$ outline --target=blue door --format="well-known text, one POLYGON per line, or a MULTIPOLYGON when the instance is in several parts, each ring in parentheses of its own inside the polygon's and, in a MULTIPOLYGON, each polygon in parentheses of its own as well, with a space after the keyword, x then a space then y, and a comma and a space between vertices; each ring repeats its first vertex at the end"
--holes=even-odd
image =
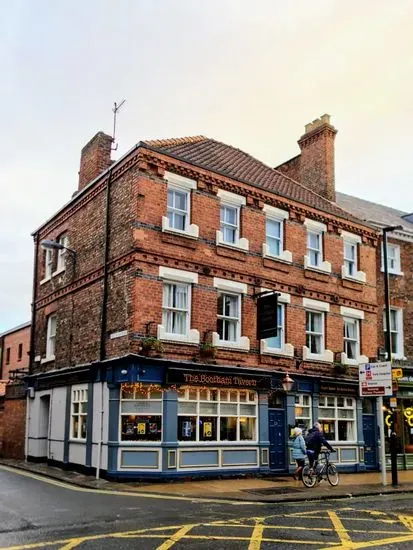
POLYGON ((286 471, 286 454, 287 456, 285 425, 285 409, 269 409, 269 433, 270 449, 269 453, 270 455, 270 469, 286 471))
POLYGON ((375 415, 371 414, 363 414, 363 427, 364 449, 364 461, 367 469, 376 469, 378 464, 377 463, 377 447, 376 426, 376 422, 375 415))

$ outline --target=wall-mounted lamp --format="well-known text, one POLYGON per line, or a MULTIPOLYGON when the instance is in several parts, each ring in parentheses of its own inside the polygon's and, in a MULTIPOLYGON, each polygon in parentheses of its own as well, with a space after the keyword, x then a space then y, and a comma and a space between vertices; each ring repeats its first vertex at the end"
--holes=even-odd
POLYGON ((281 382, 282 387, 285 392, 290 392, 295 382, 287 373, 281 382))

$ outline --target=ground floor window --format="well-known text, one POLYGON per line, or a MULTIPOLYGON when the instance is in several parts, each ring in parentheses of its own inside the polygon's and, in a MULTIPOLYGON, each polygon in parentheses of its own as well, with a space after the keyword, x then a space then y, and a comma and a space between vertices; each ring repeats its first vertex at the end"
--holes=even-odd
POLYGON ((386 452, 390 452, 389 445, 389 437, 393 428, 397 436, 397 453, 413 453, 413 399, 403 398, 397 398, 397 407, 390 407, 390 403, 389 399, 384 399, 384 409, 383 411, 386 434, 386 452))
POLYGON ((156 385, 148 385, 138 383, 134 384, 121 384, 121 391, 120 414, 120 423, 121 441, 161 441, 162 437, 162 391, 160 386, 156 385))
POLYGON ((70 432, 71 439, 85 440, 87 435, 87 416, 88 396, 88 392, 87 388, 80 388, 73 387, 71 397, 71 434, 70 432))
POLYGON ((325 438, 330 441, 345 442, 356 442, 356 399, 348 397, 324 396, 320 396, 319 401, 319 416, 318 421, 322 424, 325 438))
POLYGON ((177 436, 179 441, 192 441, 196 442, 215 441, 257 441, 257 393, 249 390, 217 389, 209 389, 190 387, 182 387, 178 392, 178 432, 177 436))
POLYGON ((295 421, 296 425, 306 431, 312 427, 312 410, 311 408, 312 404, 311 395, 305 394, 296 394, 295 399, 295 421))

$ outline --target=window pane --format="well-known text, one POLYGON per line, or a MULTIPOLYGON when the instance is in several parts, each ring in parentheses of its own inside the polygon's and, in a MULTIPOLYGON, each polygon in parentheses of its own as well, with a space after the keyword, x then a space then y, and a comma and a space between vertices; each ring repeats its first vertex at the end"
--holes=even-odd
POLYGON ((237 441, 237 418, 231 417, 220 417, 220 437, 221 441, 237 441))
POLYGON ((319 250, 320 248, 320 236, 319 234, 311 233, 312 232, 308 233, 308 247, 314 249, 319 250))
POLYGON ((196 441, 196 416, 178 416, 178 441, 196 441))
POLYGON ((201 402, 199 405, 199 410, 200 414, 206 414, 210 415, 213 414, 217 414, 217 410, 218 404, 213 402, 201 402))
POLYGON ((240 414, 243 415, 249 415, 251 416, 256 414, 256 407, 255 405, 247 404, 241 404, 240 407, 240 414))
POLYGON ((162 401, 157 401, 145 400, 144 399, 140 400, 126 401, 121 403, 121 413, 150 414, 161 413, 162 409, 162 401))
POLYGON ((272 237, 280 238, 281 232, 281 224, 279 221, 271 220, 267 220, 266 223, 266 232, 267 236, 272 237))
POLYGON ((225 415, 237 415, 237 405, 235 404, 225 403, 221 403, 220 410, 220 414, 225 415))
POLYGON ((185 402, 181 401, 179 402, 178 403, 178 414, 184 414, 188 415, 197 413, 197 403, 195 402, 185 402))
POLYGON ((161 441, 162 425, 162 416, 142 415, 122 415, 121 420, 121 441, 161 441))
POLYGON ((255 418, 247 418, 241 417, 240 420, 240 439, 241 441, 246 440, 255 440, 256 438, 255 430, 256 420, 255 418))
POLYGON ((200 441, 217 441, 217 417, 209 417, 205 416, 199 418, 199 437, 200 441))
POLYGON ((175 191, 175 208, 186 211, 187 209, 187 194, 182 192, 175 191))

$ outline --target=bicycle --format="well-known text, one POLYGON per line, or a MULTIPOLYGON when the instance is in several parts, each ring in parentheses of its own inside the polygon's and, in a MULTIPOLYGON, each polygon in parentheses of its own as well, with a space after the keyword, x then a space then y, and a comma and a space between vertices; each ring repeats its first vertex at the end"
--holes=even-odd
POLYGON ((317 483, 319 483, 325 478, 333 486, 337 486, 339 482, 339 475, 336 466, 329 459, 331 451, 326 451, 321 451, 320 454, 322 456, 321 460, 314 464, 314 468, 312 470, 308 464, 302 469, 302 479, 303 483, 306 487, 311 488, 317 483))

